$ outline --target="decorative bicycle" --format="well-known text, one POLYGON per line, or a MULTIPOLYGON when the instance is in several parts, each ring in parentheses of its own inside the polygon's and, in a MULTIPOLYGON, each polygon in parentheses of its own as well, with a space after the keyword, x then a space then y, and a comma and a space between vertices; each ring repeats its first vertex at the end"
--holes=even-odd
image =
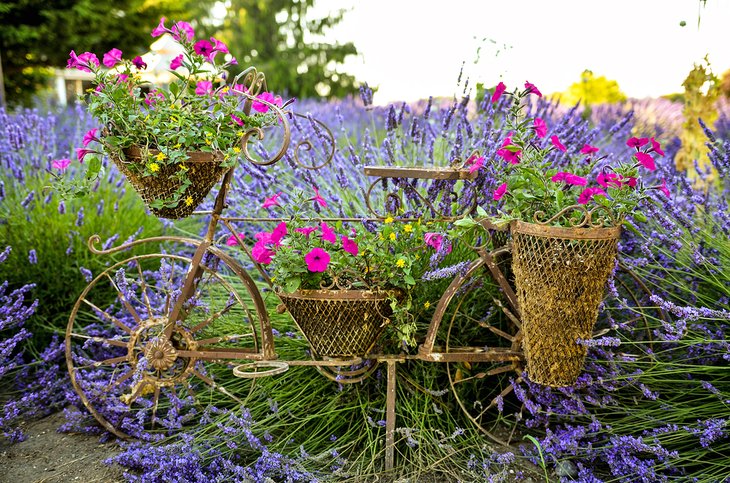
MULTIPOLYGON (((109 249, 99 249, 99 236, 91 236, 88 248, 97 255, 117 254, 137 245, 151 243, 166 247, 166 252, 132 256, 114 263, 95 277, 82 292, 71 311, 65 338, 67 363, 72 382, 84 405, 107 431, 127 439, 139 425, 170 425, 192 415, 184 409, 194 403, 206 404, 216 390, 239 402, 243 391, 254 391, 254 383, 225 388, 217 383, 218 373, 231 370, 244 380, 279 374, 294 366, 316 366, 324 376, 341 383, 357 382, 369 376, 379 362, 387 364, 386 468, 392 468, 394 454, 396 365, 410 359, 447 364, 449 381, 459 406, 488 437, 507 446, 512 435, 498 433, 486 417, 521 380, 523 367, 522 335, 517 298, 508 276, 510 249, 508 229, 481 221, 489 238, 474 250, 476 257, 450 284, 438 302, 427 331, 415 355, 368 353, 360 357, 342 358, 314 357, 310 360, 282 360, 277 353, 269 312, 259 285, 249 272, 258 269, 265 283, 272 283, 259 265, 244 266, 216 243, 215 233, 221 223, 236 237, 235 222, 271 222, 269 218, 224 217, 233 168, 224 173, 212 210, 194 213, 210 216, 205 236, 200 239, 172 236, 142 239, 109 249), (505 315, 487 323, 482 315, 471 313, 470 308, 487 297, 493 301, 493 308, 505 315), (480 389, 486 385, 486 378, 514 372, 514 378, 496 377, 488 401, 481 401, 480 389), (478 325, 481 331, 478 340, 464 340, 465 327, 478 325), (190 255, 181 254, 180 247, 188 247, 190 255)), ((376 178, 368 192, 368 206, 372 212, 371 222, 385 219, 370 204, 370 193, 386 179, 457 180, 467 184, 477 176, 465 169, 435 169, 366 166, 365 174, 376 178)), ((272 105, 281 120, 282 146, 270 160, 257 160, 249 153, 249 139, 265 137, 259 128, 244 136, 241 149, 246 160, 265 167, 282 159, 290 144, 289 118, 297 114, 283 111, 272 105)), ((312 147, 305 141, 296 146, 293 157, 303 169, 320 169, 328 164, 334 153, 334 136, 319 122, 320 131, 329 138, 332 149, 325 162, 307 165, 299 161, 299 152, 312 147)), ((420 199, 439 220, 453 221, 474 211, 477 201, 476 197, 464 214, 441 213, 421 195, 420 199)), ((638 285, 625 288, 629 296, 642 288, 638 285)))

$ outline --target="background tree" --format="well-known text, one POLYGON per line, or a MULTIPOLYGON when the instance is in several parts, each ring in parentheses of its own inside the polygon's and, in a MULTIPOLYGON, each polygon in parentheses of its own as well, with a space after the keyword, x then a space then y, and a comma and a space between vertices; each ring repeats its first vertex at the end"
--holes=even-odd
POLYGON ((121 49, 126 56, 144 53, 153 39, 149 34, 163 16, 171 19, 188 21, 204 33, 214 29, 207 14, 216 0, 15 0, 11 1, 0 1, 0 54, 5 83, 6 96, 9 105, 28 104, 39 87, 47 82, 50 73, 48 67, 65 67, 69 52, 73 49, 78 53, 85 51, 93 51, 99 56, 113 47, 121 49))
POLYGON ((345 57, 358 53, 352 42, 342 44, 324 39, 325 32, 342 20, 345 10, 334 11, 322 18, 312 18, 312 10, 315 0, 230 0, 221 36, 239 61, 239 70, 252 65, 266 74, 269 90, 301 98, 314 97, 341 97, 355 91, 355 78, 340 70, 345 57))
POLYGON ((561 101, 569 106, 581 101, 584 106, 590 106, 595 104, 621 102, 626 100, 626 96, 620 89, 618 83, 614 80, 610 80, 603 76, 597 76, 590 70, 584 70, 582 74, 579 82, 573 83, 563 95, 561 101))

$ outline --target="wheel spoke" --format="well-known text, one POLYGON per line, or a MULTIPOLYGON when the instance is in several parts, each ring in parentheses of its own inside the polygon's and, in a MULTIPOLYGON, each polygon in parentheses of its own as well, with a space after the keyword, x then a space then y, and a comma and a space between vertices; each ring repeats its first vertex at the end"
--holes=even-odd
POLYGON ((247 334, 237 334, 218 337, 197 340, 198 346, 205 345, 214 344, 218 343, 227 342, 234 340, 242 339, 255 336, 255 333, 249 333, 247 334))
POLYGON ((114 288, 119 294, 119 298, 132 316, 137 324, 141 324, 142 320, 136 311, 130 303, 125 295, 119 288, 116 283, 113 279, 108 272, 105 272, 106 276, 114 288))
POLYGON ((212 388, 219 391, 225 395, 233 399, 240 404, 243 402, 237 397, 232 394, 223 387, 214 382, 213 380, 201 373, 197 369, 193 369, 192 373, 197 377, 207 384, 212 388))
POLYGON ((224 308, 209 317, 191 329, 191 333, 195 333, 201 330, 217 319, 226 314, 235 304, 227 304, 224 308))
POLYGON ((77 338, 91 340, 98 343, 106 344, 118 347, 127 348, 129 343, 121 340, 111 339, 93 336, 89 336, 76 333, 71 333, 70 336, 77 338))
POLYGON ((153 311, 151 303, 147 292, 147 288, 140 262, 136 266, 139 276, 139 281, 145 305, 147 309, 148 317, 152 317, 153 311))
POLYGON ((95 311, 99 314, 106 318, 119 328, 129 334, 132 334, 132 329, 122 322, 116 318, 107 313, 85 298, 84 297, 83 302, 89 306, 95 311))
POLYGON ((105 392, 109 392, 110 391, 132 377, 135 371, 131 368, 130 370, 118 379, 112 382, 108 385, 105 388, 105 392))
POLYGON ((159 400, 160 392, 160 387, 157 385, 155 385, 153 400, 153 407, 152 412, 151 423, 152 427, 154 427, 159 400))

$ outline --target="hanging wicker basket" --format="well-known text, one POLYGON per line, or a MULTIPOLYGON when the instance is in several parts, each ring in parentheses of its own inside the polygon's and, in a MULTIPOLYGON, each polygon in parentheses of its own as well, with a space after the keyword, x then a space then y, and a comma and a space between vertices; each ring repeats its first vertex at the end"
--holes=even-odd
POLYGON ((615 265, 620 228, 561 228, 517 221, 511 226, 512 244, 512 264, 524 336, 523 347, 529 379, 540 384, 555 387, 567 386, 575 383, 582 369, 587 349, 577 341, 591 339, 607 280, 615 265))
POLYGON ((137 147, 133 147, 123 150, 123 157, 113 155, 109 157, 127 178, 154 215, 160 218, 175 219, 183 218, 191 214, 199 205, 222 176, 228 168, 221 167, 222 155, 218 153, 198 152, 189 152, 188 157, 184 164, 188 168, 187 176, 191 183, 182 199, 175 208, 153 208, 149 205, 157 200, 170 199, 183 182, 174 176, 180 169, 179 164, 167 165, 159 162, 159 170, 155 176, 142 176, 136 167, 146 163, 149 158, 157 155, 160 151, 150 148, 145 159, 143 150, 137 147))
POLYGON ((292 293, 278 292, 279 297, 308 341, 312 350, 320 357, 353 357, 362 356, 370 352, 393 315, 389 299, 397 293, 390 291, 346 290, 298 290, 292 293))

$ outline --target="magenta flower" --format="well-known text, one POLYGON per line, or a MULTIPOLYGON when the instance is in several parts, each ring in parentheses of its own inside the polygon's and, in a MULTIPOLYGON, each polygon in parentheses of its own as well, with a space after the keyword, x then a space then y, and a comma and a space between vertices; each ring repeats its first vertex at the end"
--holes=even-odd
POLYGON ((271 237, 271 233, 267 232, 260 232, 256 234, 255 233, 254 237, 257 241, 262 243, 263 244, 268 244, 272 243, 271 237))
POLYGON ((642 152, 636 152, 635 156, 638 162, 647 169, 653 172, 656 168, 654 160, 649 154, 642 152))
POLYGON ((504 83, 500 81, 495 88, 493 95, 492 93, 491 102, 495 103, 504 92, 506 89, 506 87, 504 83))
POLYGON ((521 155, 521 150, 515 151, 505 148, 511 145, 511 136, 509 136, 503 141, 502 148, 496 151, 496 154, 512 164, 519 164, 519 159, 521 155))
POLYGON ((323 272, 327 270, 328 265, 330 261, 330 255, 326 251, 318 247, 314 247, 310 252, 305 255, 305 261, 307 265, 308 270, 312 272, 323 272))
MULTIPOLYGON (((432 232, 428 232, 424 234, 424 240, 427 246, 434 248, 437 252, 441 249, 444 243, 444 238, 442 234, 432 232)), ((452 248, 449 244, 446 248, 446 253, 451 253, 452 248)))
POLYGON ((265 246, 265 244, 259 241, 253 246, 251 251, 251 255, 254 261, 261 264, 267 264, 271 263, 274 253, 265 246))
POLYGON ((335 233, 325 222, 321 222, 320 229, 322 233, 321 236, 322 240, 327 241, 333 244, 337 243, 337 237, 335 233))
POLYGON ((313 187, 314 193, 315 191, 315 196, 311 199, 308 201, 313 201, 320 205, 321 207, 326 208, 327 206, 327 202, 320 195, 317 188, 313 187))
POLYGON ((214 54, 213 46, 208 40, 203 39, 198 41, 194 45, 194 49, 195 53, 204 57, 211 62, 211 58, 214 54))
POLYGON ((476 171, 482 167, 484 163, 485 157, 483 156, 479 156, 475 153, 470 156, 467 160, 465 164, 469 166, 469 172, 472 173, 476 171))
POLYGON ((653 151, 660 155, 660 156, 664 156, 665 154, 661 147, 660 142, 656 141, 654 137, 651 137, 650 140, 652 147, 653 151))
POLYGON ((598 195, 602 196, 606 196, 606 193, 602 189, 598 188, 585 188, 579 196, 577 203, 582 204, 587 204, 593 197, 598 195))
POLYGON ((177 56, 170 62, 170 68, 171 70, 175 70, 182 66, 183 60, 183 54, 181 54, 177 56))
POLYGON ((62 171, 66 169, 70 164, 71 160, 67 158, 63 158, 65 159, 53 160, 52 163, 52 168, 62 171))
POLYGON ((643 146, 649 142, 648 138, 639 138, 633 137, 626 141, 627 146, 632 147, 638 149, 643 146))
POLYGON ((528 94, 531 93, 535 94, 539 97, 542 97, 542 93, 539 90, 535 85, 531 83, 526 81, 525 84, 525 90, 526 88, 528 94))
POLYGON ((667 187, 665 178, 662 178, 662 183, 658 188, 667 198, 671 198, 671 196, 670 192, 667 187))
POLYGON ((244 122, 238 117, 236 115, 232 114, 231 115, 231 119, 237 124, 242 127, 245 126, 244 122))
POLYGON ((146 69, 148 66, 141 56, 136 56, 132 61, 133 64, 137 69, 142 70, 146 69))
POLYGON ((637 178, 635 177, 629 177, 621 180, 623 181, 622 182, 630 187, 636 187, 637 183, 637 178))
POLYGON ((507 190, 507 183, 504 183, 498 187, 495 191, 493 195, 493 200, 497 201, 499 200, 506 194, 507 190))
POLYGON ((562 152, 566 152, 566 147, 560 142, 559 138, 555 135, 554 135, 550 137, 550 140, 553 146, 557 149, 562 152))
POLYGON ((213 46, 213 50, 217 52, 225 53, 229 53, 229 51, 225 43, 222 42, 218 40, 211 36, 210 40, 213 46))
POLYGON ((295 230, 293 231, 304 234, 307 239, 309 238, 310 234, 317 230, 317 228, 315 227, 304 227, 300 228, 295 228, 295 230))
POLYGON ((280 243, 284 236, 286 236, 288 232, 286 222, 280 222, 274 229, 271 233, 271 243, 273 243, 278 247, 282 243, 280 243))
POLYGON ((533 124, 534 129, 536 134, 538 138, 544 138, 546 135, 547 131, 547 127, 545 121, 540 118, 535 118, 533 124))
POLYGON ((561 181, 567 184, 572 185, 583 186, 587 185, 587 179, 574 174, 569 172, 559 172, 552 176, 551 181, 555 182, 559 182, 561 181))
POLYGON ((200 96, 207 95, 211 95, 213 91, 212 81, 199 81, 196 85, 195 94, 200 96))
POLYGON ((151 106, 157 103, 160 99, 164 100, 165 96, 162 92, 156 89, 154 89, 145 95, 144 103, 148 106, 151 106))
POLYGON ((346 235, 342 235, 342 240, 343 250, 357 257, 359 250, 357 243, 353 240, 349 239, 346 235))
POLYGON ((85 133, 85 134, 83 138, 83 146, 86 147, 93 141, 98 140, 96 136, 98 129, 94 128, 85 133))
POLYGON ((177 41, 181 40, 182 34, 186 36, 188 41, 192 41, 195 35, 194 29, 192 27, 188 22, 180 21, 173 25, 171 32, 173 36, 173 38, 177 41))
POLYGON ((69 54, 69 59, 67 62, 67 68, 75 68, 79 70, 87 72, 91 72, 91 66, 97 67, 100 65, 99 61, 95 54, 89 52, 85 52, 82 54, 77 56, 73 50, 69 54))
POLYGON ((269 208, 276 206, 280 206, 277 200, 281 196, 282 192, 280 192, 268 198, 265 198, 265 200, 262 206, 262 208, 266 209, 269 208))
POLYGON ((162 17, 159 22, 158 26, 151 32, 151 36, 155 37, 159 37, 165 33, 171 33, 171 31, 165 27, 164 22, 165 24, 166 18, 162 17))
POLYGON ((95 153, 96 151, 88 149, 80 148, 76 148, 77 157, 78 161, 83 163, 84 157, 87 155, 91 153, 95 153))
POLYGON ((264 92, 255 97, 264 102, 253 101, 252 107, 255 111, 259 112, 264 113, 268 112, 270 108, 268 104, 272 104, 280 107, 282 104, 282 100, 280 96, 275 96, 268 92, 264 92))
POLYGON ((114 67, 117 63, 121 62, 122 51, 116 48, 114 48, 109 51, 103 55, 103 63, 106 67, 110 68, 114 67))
POLYGON ((588 144, 584 144, 580 151, 581 154, 591 155, 597 153, 599 150, 599 148, 592 146, 588 144))
POLYGON ((602 172, 597 175, 597 183, 604 188, 609 187, 613 187, 620 188, 622 185, 622 181, 623 181, 619 175, 615 173, 610 173, 602 172))
MULTIPOLYGON (((238 240, 236 239, 236 235, 231 234, 226 241, 226 245, 229 246, 234 246, 238 244, 238 240)), ((243 233, 238 233, 238 237, 242 240, 245 236, 245 234, 243 233)))

